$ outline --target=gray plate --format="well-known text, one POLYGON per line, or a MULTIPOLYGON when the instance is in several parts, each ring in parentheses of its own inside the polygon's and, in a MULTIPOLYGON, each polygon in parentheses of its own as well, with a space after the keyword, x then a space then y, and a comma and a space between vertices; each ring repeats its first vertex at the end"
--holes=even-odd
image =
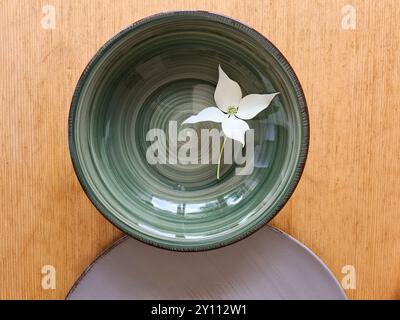
POLYGON ((230 246, 212 251, 188 253, 172 252, 152 247, 125 236, 93 262, 76 283, 67 296, 68 300, 93 299, 346 299, 346 295, 333 275, 320 259, 301 243, 288 235, 274 228, 266 226, 247 239, 230 246))

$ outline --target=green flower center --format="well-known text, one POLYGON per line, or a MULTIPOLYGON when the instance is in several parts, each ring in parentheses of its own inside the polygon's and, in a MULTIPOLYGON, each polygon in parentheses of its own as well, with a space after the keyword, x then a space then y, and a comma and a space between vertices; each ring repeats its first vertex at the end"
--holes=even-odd
POLYGON ((227 113, 229 117, 236 114, 238 112, 238 108, 234 106, 229 106, 228 109, 227 113))

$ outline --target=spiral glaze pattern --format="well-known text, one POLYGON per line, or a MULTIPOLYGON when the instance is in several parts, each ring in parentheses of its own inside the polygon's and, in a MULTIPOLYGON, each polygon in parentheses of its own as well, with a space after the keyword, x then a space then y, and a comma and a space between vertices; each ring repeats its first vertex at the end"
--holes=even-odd
POLYGON ((269 42, 256 32, 229 18, 202 12, 177 12, 151 17, 134 25, 120 33, 104 46, 90 63, 77 86, 70 113, 70 146, 72 159, 80 181, 91 200, 108 219, 127 233, 148 243, 174 250, 200 250, 213 248, 233 242, 252 232, 273 217, 292 193, 303 168, 308 146, 308 119, 305 101, 298 83, 289 66, 269 42), (218 78, 218 64, 229 76, 240 84, 243 94, 280 92, 269 107, 247 123, 254 130, 255 152, 255 167, 251 175, 236 175, 237 164, 223 164, 221 168, 221 180, 216 180, 216 163, 201 164, 201 155, 213 156, 211 148, 199 142, 197 163, 191 164, 174 163, 150 164, 145 154, 152 143, 146 138, 150 130, 159 129, 165 133, 165 141, 159 142, 166 151, 167 160, 181 149, 187 140, 178 141, 175 146, 171 135, 190 130, 200 138, 202 129, 221 129, 220 124, 207 122, 182 127, 185 119, 207 107, 216 106, 213 96, 218 78))

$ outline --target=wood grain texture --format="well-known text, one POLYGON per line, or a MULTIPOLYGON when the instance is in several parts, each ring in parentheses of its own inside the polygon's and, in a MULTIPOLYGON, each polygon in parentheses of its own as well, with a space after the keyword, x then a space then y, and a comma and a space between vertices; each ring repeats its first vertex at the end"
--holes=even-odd
POLYGON ((178 0, 141 1, 125 0, 114 1, 4 0, 0 2, 0 96, 1 100, 0 135, 0 299, 62 299, 79 275, 96 256, 121 234, 96 211, 82 190, 75 176, 69 156, 67 141, 67 116, 74 87, 84 67, 100 46, 114 34, 134 21, 154 13, 179 9, 202 9, 224 14, 243 21, 263 33, 282 51, 294 68, 303 86, 308 102, 311 121, 311 141, 308 161, 301 181, 293 197, 272 223, 302 241, 322 258, 340 280, 343 276, 341 270, 344 265, 354 265, 357 272, 357 288, 346 292, 350 298, 367 299, 400 299, 400 91, 400 29, 398 25, 400 14, 400 3, 396 0, 323 1, 311 0, 184 1, 178 0), (341 10, 344 4, 351 4, 357 9, 357 29, 345 31, 341 27, 341 10), (56 30, 46 30, 41 27, 41 7, 46 4, 55 5, 57 14, 56 30), (57 272, 56 290, 42 290, 42 265, 54 265, 57 272))

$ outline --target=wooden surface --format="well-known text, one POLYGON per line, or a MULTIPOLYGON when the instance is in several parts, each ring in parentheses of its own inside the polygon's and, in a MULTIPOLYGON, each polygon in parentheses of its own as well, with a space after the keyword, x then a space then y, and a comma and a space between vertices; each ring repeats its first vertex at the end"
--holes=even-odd
POLYGON ((283 52, 294 68, 303 86, 308 102, 311 121, 311 140, 309 156, 304 175, 293 197, 272 223, 302 241, 324 260, 340 281, 342 266, 351 265, 356 268, 356 289, 346 291, 350 298, 368 299, 377 298, 400 299, 400 127, 400 27, 400 1, 346 0, 275 1, 250 0, 246 1, 145 1, 125 0, 121 1, 1 0, 0 5, 0 160, 0 298, 55 299, 63 298, 78 276, 100 251, 121 235, 94 208, 82 190, 75 176, 69 156, 67 141, 67 116, 74 87, 85 65, 101 45, 114 34, 134 21, 154 13, 179 9, 203 9, 231 16, 252 26, 264 34, 283 52), (342 6, 350 3, 357 9, 357 30, 342 30, 342 6), (41 7, 47 3, 56 7, 56 29, 46 30, 41 27, 41 7), (56 290, 44 290, 41 285, 43 264, 56 267, 56 290))

